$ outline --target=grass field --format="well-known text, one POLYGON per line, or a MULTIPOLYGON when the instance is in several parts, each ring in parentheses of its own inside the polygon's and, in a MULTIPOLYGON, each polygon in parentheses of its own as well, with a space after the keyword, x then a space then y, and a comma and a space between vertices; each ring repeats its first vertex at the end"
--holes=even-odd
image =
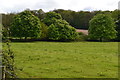
POLYGON ((118 43, 116 42, 23 42, 25 43, 19 42, 11 42, 12 50, 13 50, 15 54, 15 63, 16 67, 20 70, 16 70, 17 74, 20 78, 116 78, 118 77, 117 73, 118 75, 118 58, 117 54, 118 50, 118 43))

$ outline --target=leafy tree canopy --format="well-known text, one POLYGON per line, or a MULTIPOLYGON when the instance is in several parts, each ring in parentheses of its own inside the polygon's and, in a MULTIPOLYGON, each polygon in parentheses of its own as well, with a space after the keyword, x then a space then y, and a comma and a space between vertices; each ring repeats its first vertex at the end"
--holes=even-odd
POLYGON ((57 13, 53 12, 49 12, 47 13, 46 14, 46 15, 44 19, 42 21, 48 26, 49 26, 54 23, 56 23, 57 18, 58 19, 62 19, 61 15, 57 13))
POLYGON ((117 33, 115 29, 115 24, 113 20, 109 15, 103 14, 99 14, 95 16, 94 15, 93 19, 90 20, 89 34, 90 38, 95 39, 97 39, 101 41, 104 39, 114 39, 116 37, 116 33, 117 33))
POLYGON ((26 10, 22 12, 15 16, 11 25, 10 32, 11 30, 11 35, 14 37, 21 37, 19 38, 23 37, 27 38, 28 37, 32 37, 37 38, 35 37, 40 37, 41 29, 41 27, 39 19, 30 12, 31 11, 26 10))
POLYGON ((60 15, 60 14, 53 12, 49 12, 43 21, 47 24, 49 24, 48 31, 48 38, 51 40, 66 41, 70 40, 74 40, 76 38, 77 34, 75 28, 72 27, 72 25, 71 27, 67 21, 63 20, 62 19, 60 15), (57 18, 56 16, 57 14, 57 18), (59 18, 58 16, 59 14, 59 18))
POLYGON ((120 10, 115 10, 112 12, 112 16, 116 24, 116 31, 118 32, 117 35, 117 39, 115 39, 120 41, 120 10))

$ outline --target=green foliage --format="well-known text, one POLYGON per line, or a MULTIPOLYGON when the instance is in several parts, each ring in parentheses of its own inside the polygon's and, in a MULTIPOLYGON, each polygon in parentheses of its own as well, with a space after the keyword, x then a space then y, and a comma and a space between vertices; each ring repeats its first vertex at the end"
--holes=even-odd
POLYGON ((6 39, 4 38, 9 36, 6 34, 8 34, 8 30, 7 29, 3 27, 2 32, 2 37, 3 35, 2 39, 6 39))
POLYGON ((4 39, 9 36, 9 31, 10 25, 13 19, 13 17, 17 14, 13 13, 9 13, 7 14, 2 14, 2 25, 0 25, 2 29, 1 28, 2 32, 2 36, 3 34, 2 39, 4 39))
POLYGON ((104 40, 109 39, 114 39, 116 37, 116 33, 117 33, 115 29, 115 24, 113 20, 109 15, 103 14, 99 14, 95 16, 94 16, 93 20, 92 18, 90 22, 89 33, 90 38, 93 39, 102 41, 104 38, 104 40))
POLYGON ((116 10, 112 12, 112 16, 116 24, 116 31, 118 32, 117 35, 116 41, 117 40, 119 40, 120 42, 120 10, 116 10))
POLYGON ((46 15, 44 19, 42 21, 48 26, 49 26, 54 23, 56 23, 57 18, 58 19, 62 19, 61 15, 57 13, 53 12, 49 12, 47 13, 46 14, 46 15))
POLYGON ((44 18, 45 14, 45 12, 41 9, 37 10, 30 10, 32 14, 33 14, 39 18, 40 20, 44 18))
POLYGON ((46 18, 49 18, 47 19, 51 18, 62 19, 61 15, 57 13, 53 12, 50 12, 46 13, 46 18))
MULTIPOLYGON (((101 13, 105 14, 108 13, 106 14, 110 14, 114 11, 91 11, 93 12, 85 11, 81 11, 77 12, 70 10, 56 9, 58 10, 54 10, 54 12, 59 13, 62 17, 62 18, 68 22, 69 22, 70 25, 78 29, 88 29, 89 25, 89 20, 90 22, 91 18, 97 14, 101 13)), ((28 10, 31 12, 41 20, 44 19, 45 15, 47 15, 47 13, 46 13, 41 9, 37 10, 28 10)), ((13 14, 8 15, 10 14, 3 14, 3 22, 5 26, 6 24, 9 28, 9 23, 11 22, 12 18, 12 16, 16 15, 16 13, 11 13, 13 14)), ((58 20, 60 17, 61 16, 58 17, 57 15, 55 16, 58 20)), ((46 23, 47 18, 45 21, 46 23)), ((47 24, 48 26, 50 25, 48 24, 47 24)))
POLYGON ((95 15, 95 12, 81 11, 77 12, 69 10, 65 10, 60 9, 56 10, 53 10, 56 12, 60 14, 61 14, 62 18, 66 20, 68 22, 69 22, 70 25, 78 29, 88 29, 89 24, 89 20, 95 15))
POLYGON ((3 73, 5 74, 5 78, 15 78, 15 74, 14 69, 15 68, 14 65, 14 54, 11 50, 10 45, 8 40, 7 42, 3 44, 3 48, 2 59, 2 64, 4 67, 3 73))
POLYGON ((48 36, 48 26, 42 22, 41 23, 41 32, 42 30, 40 39, 43 40, 47 40, 48 36))
POLYGON ((49 12, 45 15, 47 16, 43 19, 43 22, 49 26, 48 29, 48 39, 53 40, 63 41, 74 40, 76 38, 77 34, 75 28, 73 28, 73 27, 69 25, 69 23, 64 20, 62 20, 62 18, 60 14, 53 12, 49 12))
POLYGON ((78 35, 84 35, 83 32, 78 32, 78 35))
POLYGON ((75 40, 76 41, 84 41, 88 40, 88 35, 84 35, 82 32, 77 32, 78 35, 77 36, 75 40))
MULTIPOLYGON (((111 11, 91 11, 93 12, 85 11, 80 11, 76 12, 71 10, 67 10, 59 9, 52 11, 54 12, 48 12, 46 13, 41 9, 37 10, 27 10, 29 11, 34 15, 40 19, 38 20, 42 20, 47 26, 51 26, 49 25, 54 24, 59 20, 57 19, 62 19, 62 18, 68 22, 69 24, 75 28, 80 29, 88 29, 89 25, 89 21, 96 15, 101 13, 102 14, 108 14, 112 15, 112 18, 113 16, 115 22, 116 22, 117 27, 116 28, 117 33, 118 31, 117 38, 118 39, 120 39, 119 36, 120 31, 119 22, 118 18, 119 10, 111 11)), ((11 13, 9 14, 2 14, 2 19, 3 23, 2 21, 4 27, 9 30, 10 24, 13 19, 14 16, 20 13, 11 13)), ((19 35, 21 35, 21 32, 19 32, 19 35)), ((16 36, 16 32, 14 32, 15 34, 16 36)), ((23 25, 22 23, 21 25, 23 25)))
POLYGON ((120 15, 120 10, 114 10, 111 15, 115 22, 116 21, 118 20, 119 13, 120 15))
POLYGON ((68 25, 61 24, 57 24, 53 25, 54 24, 50 25, 48 31, 49 39, 51 40, 55 40, 64 41, 75 40, 77 35, 76 30, 72 27, 68 25), (60 27, 57 27, 58 26, 60 27))
POLYGON ((2 35, 3 39, 4 37, 2 45, 0 44, 2 47, 2 54, 1 53, 0 55, 2 55, 2 67, 3 67, 2 70, 2 75, 3 73, 2 78, 8 79, 6 78, 16 78, 16 74, 14 70, 15 69, 14 62, 14 54, 12 50, 11 51, 11 47, 9 37, 9 33, 8 35, 9 32, 6 28, 6 32, 4 36, 3 32, 2 35))
POLYGON ((41 31, 41 29, 40 20, 29 11, 26 10, 22 12, 15 16, 10 28, 11 34, 13 37, 17 37, 22 38, 20 37, 25 37, 26 40, 27 37, 31 37, 35 38, 40 37, 41 31))
POLYGON ((58 29, 60 29, 53 24, 51 24, 48 29, 48 36, 50 40, 59 40, 59 32, 58 29))
POLYGON ((2 38, 2 42, 0 43, 0 47, 2 48, 0 48, 2 51, 0 55, 3 55, 1 56, 2 62, 2 66, 1 64, 2 68, 2 78, 6 78, 4 79, 9 78, 15 78, 16 76, 14 69, 15 69, 14 62, 14 54, 12 50, 11 51, 11 47, 9 37, 9 32, 8 28, 6 28, 1 25, 0 24, 1 27, 0 28, 3 28, 1 30, 3 31, 0 31, 0 37, 2 38))
POLYGON ((2 14, 2 24, 6 29, 10 29, 9 28, 14 16, 17 14, 13 13, 9 13, 7 14, 2 14))
POLYGON ((120 42, 120 13, 119 15, 117 23, 116 21, 117 27, 116 29, 118 33, 117 34, 117 40, 119 40, 120 42))
POLYGON ((65 20, 59 20, 61 19, 57 20, 56 19, 56 23, 50 25, 48 29, 48 36, 50 40, 55 40, 64 41, 75 40, 77 35, 75 28, 74 28, 68 24, 65 20))

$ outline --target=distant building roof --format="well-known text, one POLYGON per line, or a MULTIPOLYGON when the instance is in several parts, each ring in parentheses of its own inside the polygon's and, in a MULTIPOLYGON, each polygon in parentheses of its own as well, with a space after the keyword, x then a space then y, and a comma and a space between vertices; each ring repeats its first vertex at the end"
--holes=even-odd
POLYGON ((88 30, 76 29, 76 32, 81 32, 86 35, 88 35, 88 30))

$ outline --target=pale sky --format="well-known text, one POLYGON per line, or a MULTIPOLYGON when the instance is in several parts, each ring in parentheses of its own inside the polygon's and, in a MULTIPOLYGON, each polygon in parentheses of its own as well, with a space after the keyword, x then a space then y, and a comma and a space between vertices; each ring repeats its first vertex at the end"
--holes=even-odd
POLYGON ((36 10, 41 9, 46 12, 51 11, 49 10, 60 9, 71 10, 78 11, 82 10, 86 11, 101 10, 113 10, 118 9, 118 3, 120 0, 0 0, 0 13, 6 13, 15 12, 19 12, 24 10, 28 8, 32 10, 36 10))

